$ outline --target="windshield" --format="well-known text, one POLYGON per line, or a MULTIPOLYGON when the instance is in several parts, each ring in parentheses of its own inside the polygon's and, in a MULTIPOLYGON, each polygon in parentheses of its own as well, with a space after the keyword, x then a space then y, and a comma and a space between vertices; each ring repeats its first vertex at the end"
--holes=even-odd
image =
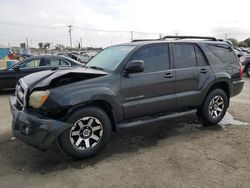
POLYGON ((114 71, 131 50, 134 49, 135 46, 112 46, 105 49, 99 53, 92 59, 87 63, 87 67, 97 68, 106 70, 110 71, 114 71))

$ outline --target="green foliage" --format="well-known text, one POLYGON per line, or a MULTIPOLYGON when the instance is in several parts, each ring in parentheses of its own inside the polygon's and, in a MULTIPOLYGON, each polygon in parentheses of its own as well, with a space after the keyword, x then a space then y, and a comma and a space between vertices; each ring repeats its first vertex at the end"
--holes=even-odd
POLYGON ((50 49, 50 43, 47 42, 45 43, 40 42, 38 43, 39 49, 50 49))
POLYGON ((250 38, 245 39, 244 42, 248 45, 246 46, 250 47, 250 38))
POLYGON ((41 42, 38 43, 39 49, 42 49, 43 47, 43 43, 41 42))
POLYGON ((56 44, 55 49, 59 51, 66 49, 64 48, 66 47, 62 44, 56 44))
POLYGON ((50 49, 50 43, 46 42, 45 44, 44 42, 44 49, 50 49))
POLYGON ((233 46, 238 46, 238 42, 239 43, 237 39, 233 38, 231 38, 227 39, 233 43, 233 46))
POLYGON ((240 47, 248 47, 248 44, 246 42, 242 41, 240 41, 238 45, 240 47))

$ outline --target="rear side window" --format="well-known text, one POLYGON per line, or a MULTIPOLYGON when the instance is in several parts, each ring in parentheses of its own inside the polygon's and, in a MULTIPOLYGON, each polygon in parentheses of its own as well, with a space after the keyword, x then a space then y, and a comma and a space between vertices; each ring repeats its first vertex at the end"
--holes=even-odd
POLYGON ((169 49, 168 45, 155 45, 157 46, 152 46, 146 47, 141 50, 137 53, 135 55, 131 60, 143 60, 145 64, 145 67, 144 72, 152 72, 161 71, 169 69, 169 49))
POLYGON ((56 58, 50 58, 46 59, 46 66, 69 66, 69 63, 66 62, 60 59, 56 58))
POLYGON ((197 65, 200 66, 207 66, 208 64, 205 58, 203 53, 202 52, 200 48, 195 45, 195 49, 197 61, 197 65))
POLYGON ((207 44, 208 47, 213 53, 222 63, 226 63, 233 64, 237 62, 237 59, 232 49, 229 45, 225 44, 207 44))
POLYGON ((174 44, 174 51, 175 67, 176 69, 185 68, 196 67, 196 56, 194 46, 191 44, 174 44))

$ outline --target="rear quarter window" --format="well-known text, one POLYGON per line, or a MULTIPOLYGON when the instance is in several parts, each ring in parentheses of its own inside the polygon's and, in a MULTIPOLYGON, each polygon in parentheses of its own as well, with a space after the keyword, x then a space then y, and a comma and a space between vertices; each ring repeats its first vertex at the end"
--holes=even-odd
POLYGON ((237 59, 232 49, 229 45, 225 44, 207 44, 207 46, 212 52, 220 61, 221 63, 228 64, 232 64, 237 63, 237 59))

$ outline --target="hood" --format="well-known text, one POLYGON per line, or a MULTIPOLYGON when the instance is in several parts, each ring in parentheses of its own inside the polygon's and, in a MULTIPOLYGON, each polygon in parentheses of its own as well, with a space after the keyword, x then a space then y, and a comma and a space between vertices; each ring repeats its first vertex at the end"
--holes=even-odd
POLYGON ((75 68, 70 68, 64 69, 66 68, 61 68, 54 70, 41 71, 36 73, 31 74, 22 78, 22 81, 26 83, 31 90, 35 87, 38 88, 49 87, 51 88, 71 83, 79 81, 98 77, 103 76, 108 74, 109 73, 103 71, 82 67, 77 67, 75 68))

